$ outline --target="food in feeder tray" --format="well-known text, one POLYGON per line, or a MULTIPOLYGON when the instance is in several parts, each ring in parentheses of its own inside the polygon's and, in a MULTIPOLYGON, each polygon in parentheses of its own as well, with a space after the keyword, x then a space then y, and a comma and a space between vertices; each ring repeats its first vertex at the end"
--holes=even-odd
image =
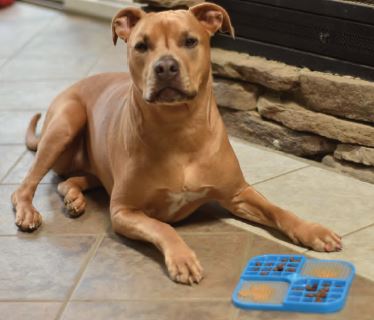
POLYGON ((300 255, 263 255, 252 258, 248 263, 232 296, 233 302, 236 306, 245 309, 275 310, 284 311, 293 311, 317 313, 325 313, 338 311, 344 306, 355 271, 354 267, 350 262, 335 260, 328 260, 308 259, 300 255))

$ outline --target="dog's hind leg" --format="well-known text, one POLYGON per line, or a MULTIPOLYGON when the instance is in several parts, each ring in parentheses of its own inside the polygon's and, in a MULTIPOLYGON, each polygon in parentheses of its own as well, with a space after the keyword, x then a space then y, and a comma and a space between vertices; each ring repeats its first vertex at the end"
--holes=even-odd
POLYGON ((71 217, 75 217, 79 216, 84 213, 86 206, 86 201, 82 191, 92 189, 100 186, 101 184, 99 180, 95 176, 91 175, 86 175, 84 176, 78 176, 69 178, 58 185, 58 191, 60 195, 64 197, 64 203, 71 217))
POLYGON ((12 203, 16 213, 16 224, 21 230, 30 232, 38 228, 42 221, 41 215, 34 207, 32 202, 37 186, 46 173, 53 167, 67 148, 77 136, 85 125, 87 117, 86 115, 85 106, 75 99, 64 98, 63 100, 57 101, 52 105, 43 128, 42 135, 38 143, 36 156, 30 170, 17 190, 12 195, 12 203))

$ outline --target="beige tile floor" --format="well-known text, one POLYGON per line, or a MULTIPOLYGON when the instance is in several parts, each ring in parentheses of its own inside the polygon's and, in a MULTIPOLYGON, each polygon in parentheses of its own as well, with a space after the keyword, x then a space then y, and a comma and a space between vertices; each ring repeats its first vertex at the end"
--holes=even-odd
POLYGON ((127 240, 112 233, 108 213, 108 198, 101 189, 88 194, 89 201, 86 214, 77 219, 69 219, 64 211, 61 199, 56 193, 57 176, 52 173, 45 177, 36 194, 35 204, 43 214, 45 224, 34 234, 19 233, 14 225, 14 216, 9 199, 11 193, 21 181, 34 157, 23 145, 25 128, 31 115, 38 111, 45 112, 49 102, 59 91, 82 77, 104 71, 126 71, 126 59, 123 45, 112 47, 109 23, 71 15, 20 3, 0 12, 0 319, 7 319, 169 319, 214 319, 218 320, 255 319, 372 319, 374 294, 374 186, 321 168, 313 164, 234 139, 232 143, 248 180, 261 192, 279 204, 295 211, 305 218, 326 224, 343 235, 345 249, 340 253, 320 254, 292 245, 279 233, 232 218, 230 214, 214 205, 204 206, 185 222, 177 225, 177 230, 198 255, 208 275, 200 285, 192 287, 182 286, 168 280, 160 254, 149 245, 127 240), (310 315, 278 312, 240 311, 231 305, 230 296, 245 262, 252 256, 268 253, 303 253, 311 256, 346 259, 355 263, 359 275, 355 279, 347 304, 343 311, 330 315, 310 315))

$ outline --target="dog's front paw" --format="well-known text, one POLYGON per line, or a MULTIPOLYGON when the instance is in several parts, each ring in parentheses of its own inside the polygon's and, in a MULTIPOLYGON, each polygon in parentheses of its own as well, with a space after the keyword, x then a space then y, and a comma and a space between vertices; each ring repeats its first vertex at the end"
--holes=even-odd
POLYGON ((23 204, 21 203, 17 205, 16 210, 16 219, 15 223, 20 230, 26 232, 32 232, 38 228, 41 225, 42 221, 42 217, 38 211, 31 205, 33 204, 23 204))
POLYGON ((86 206, 86 201, 84 195, 79 190, 72 188, 71 188, 66 195, 64 199, 64 203, 66 208, 67 208, 69 215, 74 218, 79 216, 83 214, 85 210, 86 206))
POLYGON ((179 283, 192 285, 194 283, 198 283, 202 280, 203 276, 203 269, 194 252, 186 246, 181 248, 182 247, 175 248, 165 254, 165 262, 171 279, 179 283))
POLYGON ((38 211, 34 207, 31 201, 23 199, 25 198, 18 195, 20 194, 17 191, 12 194, 11 199, 14 209, 16 213, 16 218, 15 223, 20 230, 26 232, 32 232, 37 229, 42 223, 42 217, 38 211))
POLYGON ((339 251, 342 249, 342 244, 341 237, 329 229, 317 223, 302 221, 295 229, 292 237, 295 242, 311 248, 316 251, 326 252, 339 251))

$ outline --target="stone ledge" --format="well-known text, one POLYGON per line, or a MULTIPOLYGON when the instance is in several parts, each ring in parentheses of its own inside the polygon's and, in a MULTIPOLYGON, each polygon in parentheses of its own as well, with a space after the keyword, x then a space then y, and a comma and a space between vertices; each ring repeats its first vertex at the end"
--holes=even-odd
POLYGON ((332 156, 331 155, 327 155, 322 159, 322 163, 328 166, 336 169, 342 172, 350 175, 363 181, 369 182, 370 183, 374 183, 374 172, 373 168, 367 167, 363 165, 356 165, 343 160, 344 161, 337 160, 332 156))
POLYGON ((218 105, 220 106, 238 110, 255 110, 257 106, 257 100, 259 92, 259 88, 249 83, 219 79, 215 78, 213 86, 214 90, 214 94, 218 105))
POLYGON ((313 110, 351 119, 374 122, 374 83, 355 78, 344 76, 338 76, 325 73, 308 71, 309 70, 301 70, 300 75, 300 96, 305 106, 313 110))
POLYGON ((218 76, 241 80, 259 84, 270 89, 278 91, 285 91, 295 89, 299 84, 299 69, 295 67, 287 65, 283 63, 269 60, 259 57, 254 57, 247 54, 213 48, 211 52, 211 57, 213 74, 218 76))
POLYGON ((354 145, 348 144, 339 144, 334 152, 334 156, 336 159, 349 161, 362 164, 369 166, 374 166, 374 148, 371 148, 354 145))
POLYGON ((269 95, 265 97, 261 97, 258 102, 258 112, 264 117, 281 123, 287 127, 294 130, 306 132, 311 132, 332 139, 347 143, 353 143, 368 146, 374 146, 374 127, 346 120, 339 119, 332 116, 311 111, 293 102, 284 102, 269 95))
POLYGON ((296 155, 309 158, 319 158, 334 151, 336 144, 332 141, 328 139, 312 134, 296 132, 273 122, 262 119, 258 113, 254 111, 240 111, 234 112, 220 107, 220 111, 229 133, 234 136, 242 138, 248 141, 296 155))

